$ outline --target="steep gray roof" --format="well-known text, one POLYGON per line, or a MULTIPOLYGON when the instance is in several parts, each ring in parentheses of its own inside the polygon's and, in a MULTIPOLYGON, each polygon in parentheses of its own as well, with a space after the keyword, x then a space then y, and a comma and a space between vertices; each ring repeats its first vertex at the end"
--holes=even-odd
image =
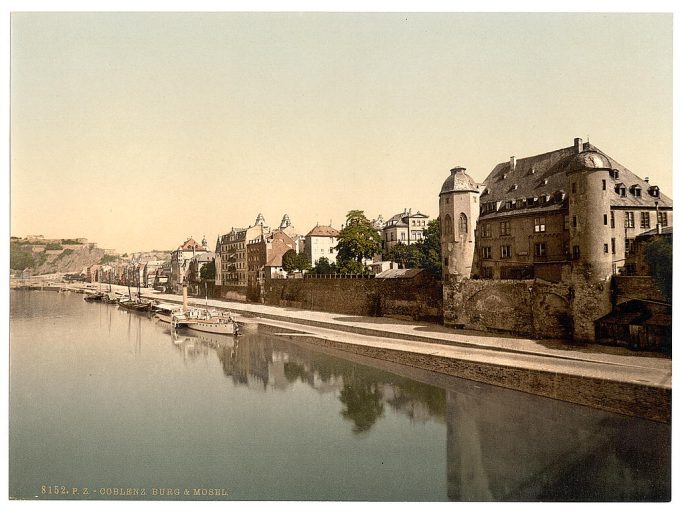
POLYGON ((475 192, 479 192, 480 186, 465 172, 465 168, 461 167, 455 167, 451 170, 451 174, 447 177, 442 186, 440 193, 439 195, 452 192, 465 192, 470 191, 475 192))
POLYGON ((651 185, 590 143, 584 143, 584 150, 580 153, 572 146, 542 154, 516 160, 514 170, 511 166, 511 162, 498 163, 484 181, 485 189, 480 199, 481 204, 496 202, 497 211, 480 214, 484 219, 508 215, 515 215, 538 210, 557 210, 568 205, 568 196, 570 192, 570 179, 566 173, 571 170, 589 168, 611 169, 618 171, 618 179, 611 172, 607 189, 610 195, 610 204, 615 207, 653 207, 657 200, 660 208, 672 208, 672 200, 662 193, 657 197, 650 195, 651 185), (548 201, 536 205, 509 209, 504 205, 507 201, 539 198, 546 196, 548 201), (628 192, 622 197, 615 190, 616 184, 623 184, 628 192), (632 185, 639 185, 642 193, 639 197, 629 193, 632 185), (560 200, 555 197, 563 196, 560 200))

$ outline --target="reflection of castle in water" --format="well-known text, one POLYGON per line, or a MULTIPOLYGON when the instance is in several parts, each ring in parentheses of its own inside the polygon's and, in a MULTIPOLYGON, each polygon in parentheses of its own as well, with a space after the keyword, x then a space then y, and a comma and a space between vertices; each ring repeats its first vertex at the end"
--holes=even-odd
POLYGON ((446 391, 447 403, 447 478, 449 499, 459 501, 541 501, 611 501, 670 500, 670 426, 631 417, 627 417, 494 387, 462 382, 446 391))
POLYGON ((670 499, 670 426, 619 415, 497 387, 430 373, 413 375, 403 368, 405 377, 377 367, 387 368, 380 361, 371 366, 335 357, 274 336, 258 333, 235 338, 216 335, 184 337, 178 344, 187 359, 208 358, 215 350, 224 373, 235 385, 263 391, 284 390, 299 383, 323 394, 334 393, 340 403, 339 415, 348 421, 354 434, 365 435, 384 416, 387 409, 418 421, 446 422, 446 469, 448 497, 456 501, 562 501, 661 500, 670 499))

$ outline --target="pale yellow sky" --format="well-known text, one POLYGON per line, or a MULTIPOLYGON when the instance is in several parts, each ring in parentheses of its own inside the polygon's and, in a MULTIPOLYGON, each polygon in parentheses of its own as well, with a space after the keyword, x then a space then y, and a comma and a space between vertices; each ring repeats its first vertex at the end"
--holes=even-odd
POLYGON ((306 233, 318 222, 339 227, 349 209, 364 209, 369 217, 390 216, 406 207, 436 216, 439 188, 453 165, 462 165, 481 182, 497 163, 571 145, 574 137, 586 138, 640 176, 647 176, 671 196, 672 144, 672 15, 666 14, 507 14, 179 13, 17 13, 11 17, 11 235, 42 234, 49 237, 87 237, 104 247, 127 251, 174 248, 188 236, 207 237, 212 247, 218 234, 253 223, 259 211, 275 227, 287 212, 299 232, 306 233))

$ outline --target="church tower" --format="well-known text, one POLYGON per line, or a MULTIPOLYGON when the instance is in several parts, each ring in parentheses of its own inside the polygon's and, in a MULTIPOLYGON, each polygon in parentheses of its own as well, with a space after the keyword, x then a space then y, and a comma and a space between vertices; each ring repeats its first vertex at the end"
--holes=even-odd
POLYGON ((470 277, 475 249, 475 230, 479 214, 479 199, 481 188, 465 171, 464 167, 454 167, 444 182, 439 197, 439 214, 441 229, 441 248, 443 281, 447 281, 470 277))

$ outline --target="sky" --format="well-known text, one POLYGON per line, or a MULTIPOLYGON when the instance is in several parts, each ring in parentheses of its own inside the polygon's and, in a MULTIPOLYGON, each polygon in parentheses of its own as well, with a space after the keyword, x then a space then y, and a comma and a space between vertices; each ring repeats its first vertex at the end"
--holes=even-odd
POLYGON ((305 234, 318 223, 340 228, 349 209, 364 210, 368 218, 391 216, 407 207, 437 217, 438 193, 451 168, 460 164, 480 183, 500 161, 531 156, 572 145, 576 136, 588 140, 641 177, 647 176, 672 197, 672 14, 438 13, 73 13, 22 12, 11 14, 10 105, 11 236, 41 234, 47 237, 83 237, 121 252, 173 249, 189 237, 207 238, 213 249, 217 235, 253 224, 259 212, 275 228, 286 212, 299 233, 305 234))

